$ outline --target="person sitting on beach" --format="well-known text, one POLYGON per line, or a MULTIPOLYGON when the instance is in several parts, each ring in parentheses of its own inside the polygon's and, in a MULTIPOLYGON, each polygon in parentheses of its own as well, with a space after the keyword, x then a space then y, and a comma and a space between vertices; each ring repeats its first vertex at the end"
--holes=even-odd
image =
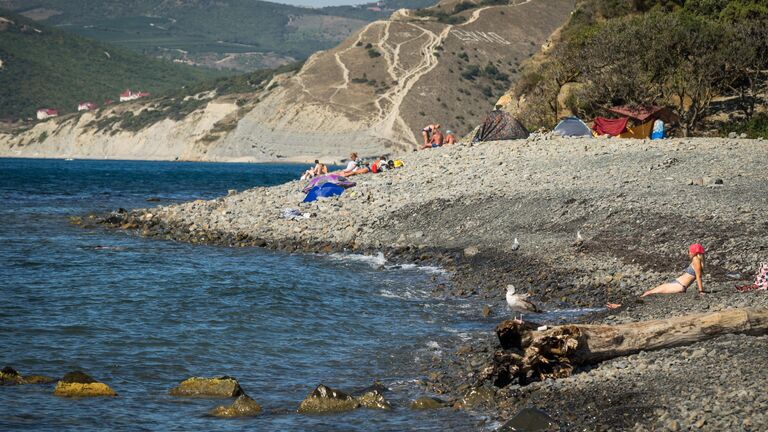
POLYGON ((371 170, 362 164, 359 159, 357 153, 354 152, 350 154, 350 160, 348 163, 346 168, 339 173, 346 177, 349 177, 355 175, 367 173, 371 170))
POLYGON ((447 130, 446 133, 444 140, 444 145, 451 145, 456 143, 456 139, 453 132, 451 130, 447 130))
POLYGON ((674 280, 660 285, 643 293, 640 297, 645 297, 654 294, 664 294, 681 293, 685 292, 692 283, 696 281, 699 294, 704 294, 704 290, 702 280, 702 276, 704 268, 704 248, 700 243, 690 245, 688 254, 691 261, 688 267, 684 270, 683 274, 674 280))
POLYGON ((436 129, 432 134, 429 143, 422 147, 422 149, 434 148, 442 146, 443 144, 444 139, 442 134, 439 129, 436 129))
POLYGON ((322 175, 328 174, 328 167, 324 164, 319 162, 319 160, 315 160, 315 166, 305 171, 300 180, 305 180, 310 179, 317 176, 322 175))
POLYGON ((327 175, 329 171, 327 166, 319 161, 320 160, 315 160, 315 167, 313 168, 314 174, 315 176, 326 175, 327 175))
POLYGON ((422 148, 429 148, 432 136, 434 132, 440 129, 440 124, 431 124, 422 129, 422 133, 424 144, 422 148))

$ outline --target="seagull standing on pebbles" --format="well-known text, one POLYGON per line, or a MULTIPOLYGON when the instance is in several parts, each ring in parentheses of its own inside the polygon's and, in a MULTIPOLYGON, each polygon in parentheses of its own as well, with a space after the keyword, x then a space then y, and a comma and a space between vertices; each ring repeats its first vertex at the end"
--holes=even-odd
POLYGON ((580 246, 583 244, 584 240, 580 232, 580 230, 577 230, 575 243, 574 241, 573 246, 580 246))
POLYGON ((517 238, 514 238, 513 245, 512 243, 511 250, 514 251, 515 251, 519 249, 520 247, 520 245, 517 238))
POLYGON ((514 285, 507 285, 506 300, 508 305, 512 310, 522 312, 541 312, 541 309, 533 303, 527 299, 530 296, 527 294, 515 294, 515 289, 514 285))

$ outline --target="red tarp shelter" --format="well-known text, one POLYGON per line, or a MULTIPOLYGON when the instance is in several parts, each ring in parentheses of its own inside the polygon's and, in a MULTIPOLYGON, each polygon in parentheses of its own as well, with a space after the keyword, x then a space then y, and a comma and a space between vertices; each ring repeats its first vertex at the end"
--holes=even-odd
POLYGON ((634 107, 626 105, 624 106, 618 106, 608 109, 608 111, 637 120, 640 123, 644 123, 650 119, 660 119, 668 124, 675 123, 678 119, 677 115, 667 107, 657 106, 640 106, 634 107))
POLYGON ((593 130, 599 135, 603 135, 618 136, 626 130, 628 119, 627 117, 616 119, 609 119, 601 117, 596 117, 594 120, 593 130))

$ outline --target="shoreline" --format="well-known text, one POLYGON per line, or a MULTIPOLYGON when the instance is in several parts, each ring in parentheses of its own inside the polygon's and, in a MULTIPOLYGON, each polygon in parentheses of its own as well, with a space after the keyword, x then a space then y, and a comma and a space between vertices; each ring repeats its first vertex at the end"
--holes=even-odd
MULTIPOLYGON (((625 306, 584 318, 593 323, 613 323, 669 317, 700 310, 720 310, 741 305, 768 307, 768 296, 759 293, 737 294, 732 285, 745 283, 768 250, 768 224, 763 216, 768 208, 763 192, 768 176, 755 154, 768 154, 768 144, 755 140, 691 138, 659 141, 558 139, 535 135, 527 140, 451 147, 403 155, 405 167, 395 171, 352 177, 358 184, 336 200, 300 205, 300 182, 259 188, 212 200, 113 214, 97 222, 143 235, 193 243, 264 247, 292 252, 329 253, 334 252, 383 253, 389 261, 444 266, 453 276, 445 294, 489 304, 490 315, 500 320, 510 317, 503 300, 503 288, 512 282, 547 308, 600 306, 611 300, 625 306), (704 287, 711 292, 701 299, 689 293, 634 302, 639 292, 676 275, 685 265, 682 248, 695 241, 704 243, 709 252, 704 287), (281 220, 278 213, 289 205, 318 216, 298 221, 281 220), (520 238, 520 250, 511 249, 512 238, 520 238), (731 271, 741 275, 737 281, 725 276, 731 271), (578 231, 586 240, 575 242, 578 231)), ((494 350, 494 337, 459 346, 425 378, 425 389, 452 398, 503 423, 529 402, 541 407, 567 428, 652 430, 694 427, 750 430, 746 424, 736 424, 728 405, 709 411, 688 406, 685 388, 697 384, 710 386, 697 396, 716 405, 722 396, 743 410, 751 382, 763 382, 768 375, 759 370, 745 371, 746 366, 764 360, 768 337, 728 336, 684 347, 619 358, 578 372, 569 378, 498 389, 482 386, 484 396, 466 402, 477 376, 494 350), (718 367, 697 373, 694 353, 703 348, 718 367), (682 358, 694 366, 681 371, 653 368, 682 358), (661 383, 651 382, 654 372, 669 377, 661 383), (715 359, 720 352, 736 352, 727 359, 715 359), (596 394, 606 395, 604 400, 585 402, 596 394), (622 406, 628 407, 627 414, 615 415, 622 406), (666 400, 666 408, 653 403, 658 399, 666 400), (710 379, 715 370, 721 384, 710 379)), ((753 425, 767 424, 757 408, 749 408, 747 417, 753 425)))

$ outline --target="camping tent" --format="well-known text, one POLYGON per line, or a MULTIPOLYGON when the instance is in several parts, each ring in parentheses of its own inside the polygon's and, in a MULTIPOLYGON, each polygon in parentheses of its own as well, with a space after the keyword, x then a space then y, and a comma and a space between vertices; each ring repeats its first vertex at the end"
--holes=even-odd
POLYGON ((583 136, 588 137, 592 137, 592 131, 583 121, 576 117, 572 116, 564 119, 558 123, 553 132, 564 137, 579 137, 583 136))
POLYGON ((635 124, 627 128, 627 130, 619 135, 622 138, 636 138, 641 139, 650 137, 655 120, 659 119, 668 125, 676 122, 679 120, 678 116, 667 107, 655 106, 639 106, 635 107, 629 106, 618 106, 608 109, 612 112, 633 119, 635 124))
POLYGON ((487 115, 485 120, 476 133, 471 142, 503 140, 524 139, 528 137, 529 133, 521 123, 508 112, 500 110, 493 110, 487 115))
POLYGON ((315 186, 310 189, 307 194, 303 202, 311 202, 316 200, 319 198, 326 198, 340 195, 344 192, 345 188, 339 185, 332 183, 326 183, 319 186, 315 186))

